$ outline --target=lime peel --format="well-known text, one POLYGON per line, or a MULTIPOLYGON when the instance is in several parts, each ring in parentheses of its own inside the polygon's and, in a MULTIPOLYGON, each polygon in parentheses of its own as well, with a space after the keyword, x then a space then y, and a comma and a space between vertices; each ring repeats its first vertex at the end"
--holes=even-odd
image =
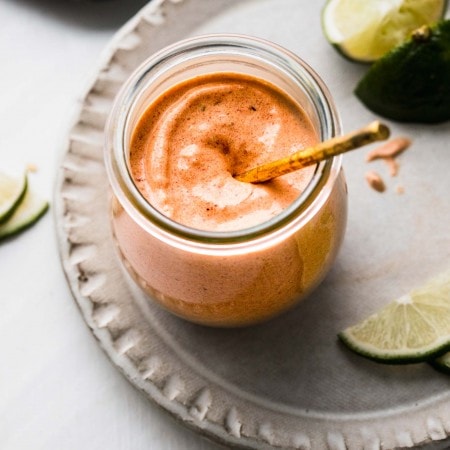
POLYGON ((450 20, 445 20, 429 28, 422 28, 413 35, 412 39, 391 51, 372 66, 356 87, 355 94, 370 110, 386 118, 403 122, 430 123, 439 123, 450 119, 450 20))

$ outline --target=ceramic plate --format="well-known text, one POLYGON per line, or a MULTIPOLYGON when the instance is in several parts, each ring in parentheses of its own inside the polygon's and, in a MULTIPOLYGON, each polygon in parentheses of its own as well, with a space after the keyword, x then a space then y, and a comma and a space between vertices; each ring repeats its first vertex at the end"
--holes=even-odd
POLYGON ((414 145, 400 157, 400 174, 392 179, 383 163, 364 163, 364 149, 343 158, 349 189, 350 213, 346 239, 336 264, 324 283, 295 310, 263 325, 239 330, 212 329, 190 324, 167 314, 142 295, 126 277, 114 253, 108 216, 109 191, 102 157, 103 127, 114 97, 124 80, 141 61, 162 47, 184 37, 212 32, 244 33, 269 39, 294 51, 312 65, 329 86, 340 112, 345 130, 356 129, 374 119, 373 114, 362 106, 351 91, 367 68, 343 60, 324 40, 320 26, 320 4, 306 0, 217 0, 153 1, 128 22, 108 46, 87 92, 83 95, 80 110, 70 131, 58 178, 56 194, 56 218, 63 265, 74 297, 85 320, 110 358, 136 388, 190 427, 228 445, 247 448, 352 449, 387 449, 427 445, 437 448, 449 447, 443 440, 450 434, 450 378, 433 370, 428 364, 385 366, 355 356, 337 342, 336 333, 448 267, 450 259, 450 180, 449 123, 436 126, 390 124, 394 135, 410 135, 414 145), (370 189, 363 180, 365 171, 378 170, 388 185, 383 195, 370 189))

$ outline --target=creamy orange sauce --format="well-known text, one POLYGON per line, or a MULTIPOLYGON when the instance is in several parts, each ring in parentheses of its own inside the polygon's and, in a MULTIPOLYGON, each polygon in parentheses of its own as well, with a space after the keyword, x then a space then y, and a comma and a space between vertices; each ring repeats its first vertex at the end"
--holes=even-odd
POLYGON ((311 122, 302 109, 286 95, 263 80, 239 74, 224 73, 201 76, 176 85, 151 104, 138 123, 132 138, 130 154, 130 167, 135 183, 146 199, 159 210, 176 221, 198 229, 218 231, 242 229, 261 223, 278 214, 296 199, 308 183, 314 171, 313 167, 297 171, 262 184, 253 184, 237 181, 233 175, 261 164, 281 158, 317 142, 318 137, 311 122))

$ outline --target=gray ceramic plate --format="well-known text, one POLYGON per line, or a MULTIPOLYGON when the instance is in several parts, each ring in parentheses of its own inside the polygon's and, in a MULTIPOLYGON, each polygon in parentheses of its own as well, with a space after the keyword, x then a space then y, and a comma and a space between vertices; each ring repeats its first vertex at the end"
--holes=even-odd
POLYGON ((238 32, 270 39, 296 52, 316 69, 333 92, 346 131, 369 123, 374 117, 352 94, 353 87, 367 68, 343 60, 326 42, 320 30, 320 5, 307 0, 269 0, 253 1, 211 0, 153 1, 125 26, 107 48, 70 132, 58 179, 56 197, 57 227, 64 268, 75 299, 86 321, 108 355, 135 387, 190 427, 227 444, 250 448, 351 449, 388 449, 428 444, 435 448, 449 447, 443 441, 450 433, 450 378, 436 372, 429 365, 383 366, 353 355, 337 342, 336 333, 435 274, 447 269, 450 258, 450 180, 449 123, 437 126, 392 125, 393 134, 408 134, 415 143, 400 159, 400 174, 391 179, 383 163, 370 165, 386 178, 388 190, 382 195, 365 185, 364 174, 368 169, 363 149, 345 157, 344 164, 349 185, 350 215, 345 243, 335 266, 323 285, 297 309, 264 325, 240 330, 216 330, 188 324, 160 310, 139 293, 125 276, 114 253, 108 219, 108 187, 102 157, 103 126, 115 94, 127 76, 145 58, 163 46, 184 37, 211 32, 238 32), (398 186, 405 188, 402 196, 396 192, 398 186))

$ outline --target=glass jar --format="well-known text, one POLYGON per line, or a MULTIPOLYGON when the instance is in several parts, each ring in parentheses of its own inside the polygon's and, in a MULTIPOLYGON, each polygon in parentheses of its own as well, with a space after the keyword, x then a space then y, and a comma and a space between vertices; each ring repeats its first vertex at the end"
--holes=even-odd
POLYGON ((131 175, 129 156, 131 136, 138 120, 151 103, 172 86, 201 74, 221 73, 237 73, 265 80, 282 90, 304 109, 321 140, 327 140, 340 133, 339 118, 328 90, 315 72, 297 56, 270 42, 239 35, 208 35, 181 41, 155 54, 143 63, 126 82, 116 99, 106 128, 105 161, 113 194, 111 219, 114 236, 124 265, 149 298, 180 317, 201 324, 216 326, 244 326, 264 321, 290 308, 306 297, 324 277, 335 258, 344 235, 347 212, 347 197, 345 181, 341 168, 341 156, 319 163, 307 187, 291 205, 273 218, 250 228, 226 232, 198 230, 173 221, 148 203, 137 188, 131 175))

